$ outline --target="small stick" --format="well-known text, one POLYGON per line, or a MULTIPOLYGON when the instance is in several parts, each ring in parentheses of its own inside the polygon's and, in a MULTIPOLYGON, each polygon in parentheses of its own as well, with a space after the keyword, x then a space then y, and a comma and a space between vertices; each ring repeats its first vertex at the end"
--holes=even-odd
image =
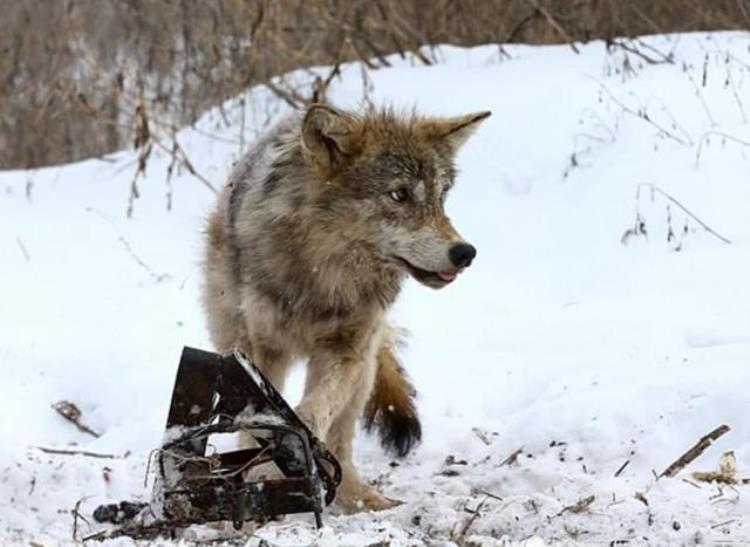
POLYGON ((594 495, 587 496, 589 497, 579 499, 576 503, 565 507, 555 516, 559 516, 565 513, 565 512, 580 513, 591 505, 595 499, 594 495))
POLYGON ((645 495, 645 493, 638 491, 634 494, 634 498, 642 502, 645 506, 649 507, 649 503, 645 495))
POLYGON ((713 525, 709 527, 712 529, 713 529, 730 524, 736 521, 736 519, 732 519, 725 521, 713 525))
POLYGON ((466 521, 459 532, 458 537, 461 540, 463 540, 468 532, 469 529, 473 524, 481 515, 480 511, 489 498, 485 497, 478 505, 471 516, 466 521))
POLYGON ((692 486, 697 489, 701 489, 701 486, 698 484, 694 482, 684 478, 683 477, 682 481, 692 486))
POLYGON ((504 501, 503 498, 493 493, 483 490, 477 490, 476 492, 480 494, 482 494, 490 498, 494 499, 498 501, 504 501))
POLYGON ((725 434, 730 430, 729 426, 723 424, 704 436, 693 446, 683 454, 661 473, 660 477, 673 477, 698 457, 717 439, 725 434))
POLYGON ((520 454, 522 454, 523 448, 524 447, 520 447, 508 456, 506 459, 502 461, 500 465, 502 466, 506 465, 510 465, 516 462, 520 454))
POLYGON ((630 463, 630 460, 628 459, 620 466, 616 472, 615 471, 614 477, 619 477, 620 475, 630 463))
POLYGON ((87 457, 103 459, 122 459, 127 457, 128 453, 121 455, 98 453, 88 451, 70 450, 49 448, 40 446, 34 446, 34 448, 48 454, 61 455, 79 455, 87 457))
POLYGON ((493 443, 492 442, 489 438, 486 432, 481 429, 477 427, 472 427, 472 431, 485 445, 489 446, 493 443))
POLYGON ((118 537, 116 536, 109 536, 110 532, 106 530, 102 530, 100 531, 85 537, 80 540, 83 543, 93 540, 102 541, 110 537, 118 537))
POLYGON ((78 529, 78 520, 79 516, 85 523, 89 524, 88 520, 84 516, 80 514, 79 510, 81 503, 86 499, 85 497, 79 499, 76 503, 74 509, 72 510, 73 518, 73 524, 72 537, 74 541, 77 541, 78 529))
POLYGON ((81 422, 80 419, 82 414, 79 408, 72 402, 64 400, 51 405, 53 409, 64 418, 76 426, 80 431, 88 434, 96 438, 100 438, 100 434, 96 432, 81 422))

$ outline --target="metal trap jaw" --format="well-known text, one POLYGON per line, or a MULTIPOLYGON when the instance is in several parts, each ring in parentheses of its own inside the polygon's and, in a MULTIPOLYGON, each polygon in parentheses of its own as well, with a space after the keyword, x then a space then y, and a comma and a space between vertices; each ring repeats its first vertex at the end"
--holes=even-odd
POLYGON ((178 368, 162 446, 156 453, 156 478, 150 504, 123 502, 101 506, 94 512, 95 519, 121 525, 116 534, 140 538, 153 537, 195 524, 230 520, 238 530, 247 521, 264 522, 279 515, 314 512, 316 527, 322 527, 322 508, 332 502, 341 479, 341 468, 336 459, 312 433, 255 365, 239 352, 225 356, 185 346, 178 368), (258 446, 225 452, 209 450, 210 435, 244 432, 258 446), (273 462, 282 478, 249 478, 255 468, 273 462))

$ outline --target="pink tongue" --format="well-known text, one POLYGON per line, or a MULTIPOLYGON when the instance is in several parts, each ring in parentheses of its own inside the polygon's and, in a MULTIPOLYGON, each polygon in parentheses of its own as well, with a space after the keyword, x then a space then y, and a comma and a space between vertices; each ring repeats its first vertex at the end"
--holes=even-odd
POLYGON ((457 274, 455 272, 445 271, 441 271, 443 272, 438 272, 438 276, 443 280, 447 282, 451 282, 452 281, 456 278, 457 274))

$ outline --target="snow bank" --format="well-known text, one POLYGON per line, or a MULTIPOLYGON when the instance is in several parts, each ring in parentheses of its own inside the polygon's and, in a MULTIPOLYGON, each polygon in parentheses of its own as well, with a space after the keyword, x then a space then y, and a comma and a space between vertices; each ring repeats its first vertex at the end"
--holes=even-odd
MULTIPOLYGON (((331 510, 320 533, 304 515, 266 526, 247 539, 254 545, 263 537, 273 545, 469 544, 490 545, 513 541, 661 545, 750 540, 750 492, 747 485, 721 487, 690 480, 690 471, 715 469, 722 452, 734 450, 742 478, 750 475, 750 371, 750 171, 750 55, 745 32, 650 37, 633 44, 641 55, 591 42, 576 55, 569 47, 438 48, 442 63, 427 68, 394 59, 394 67, 370 73, 371 88, 356 67, 345 67, 330 97, 340 106, 359 106, 365 84, 371 100, 440 115, 488 109, 494 113, 460 155, 461 176, 447 207, 457 227, 480 250, 476 262, 459 282, 439 294, 410 282, 393 315, 412 332, 405 357, 420 394, 425 443, 404 461, 392 462, 371 438, 361 435, 356 449, 362 472, 405 505, 385 513, 342 516, 331 510), (725 422, 732 430, 675 478, 654 478, 704 434, 725 422), (695 217, 731 243, 707 232, 695 217)), ((147 457, 160 441, 181 346, 209 346, 198 301, 202 222, 214 196, 185 172, 165 185, 168 158, 157 155, 149 164, 132 220, 124 218, 136 155, 124 151, 105 159, 34 171, 0 173, 0 365, 4 373, 0 388, 0 537, 4 543, 57 545, 71 540, 75 505, 86 518, 98 503, 143 497, 147 457), (49 407, 63 398, 75 402, 99 439, 78 431, 49 407), (44 453, 38 446, 110 454, 110 459, 44 453), (172 192, 172 212, 165 212, 166 192, 172 192)), ((237 119, 227 128, 215 112, 178 136, 197 169, 218 185, 239 148, 237 119)), ((246 142, 267 114, 284 109, 260 90, 253 91, 258 109, 248 111, 246 142)), ((286 395, 299 398, 303 374, 298 370, 286 395)), ((79 538, 92 529, 79 518, 79 538)))

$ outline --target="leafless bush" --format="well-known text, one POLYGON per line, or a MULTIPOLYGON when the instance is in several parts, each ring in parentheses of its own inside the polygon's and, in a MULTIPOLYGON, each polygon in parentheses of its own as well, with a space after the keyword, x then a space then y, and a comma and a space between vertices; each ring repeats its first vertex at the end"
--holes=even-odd
MULTIPOLYGON (((216 0, 204 3, 187 0, 0 0, 0 168, 20 168, 47 165, 98 155, 121 148, 137 134, 138 106, 147 105, 150 118, 175 127, 193 122, 202 112, 238 94, 241 90, 297 68, 358 60, 371 70, 388 65, 388 54, 412 55, 427 65, 435 60, 421 46, 444 43, 467 46, 488 43, 523 42, 534 43, 573 42, 605 37, 615 47, 630 47, 617 37, 672 31, 747 28, 750 18, 750 0, 631 0, 345 0, 216 0)), ((273 84, 270 89, 293 105, 324 97, 327 80, 321 78, 308 95, 273 84)))

